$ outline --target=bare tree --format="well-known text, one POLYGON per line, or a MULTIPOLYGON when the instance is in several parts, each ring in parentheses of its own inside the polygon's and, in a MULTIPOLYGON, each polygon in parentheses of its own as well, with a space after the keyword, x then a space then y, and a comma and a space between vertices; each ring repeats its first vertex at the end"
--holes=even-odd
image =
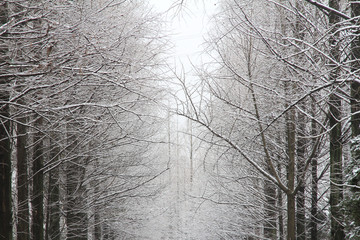
POLYGON ((0 73, 2 90, 1 108, 2 136, 0 140, 5 154, 1 165, 3 169, 1 190, 2 208, 1 219, 10 218, 2 223, 1 238, 12 239, 12 223, 17 221, 17 239, 28 239, 31 231, 32 239, 59 239, 63 237, 84 239, 93 234, 98 238, 109 238, 129 234, 118 231, 120 222, 135 224, 126 211, 116 211, 118 201, 124 210, 131 199, 150 196, 156 193, 156 187, 146 187, 164 170, 153 166, 149 154, 150 144, 156 144, 156 125, 159 119, 154 107, 163 96, 155 70, 160 68, 160 54, 166 42, 159 31, 158 19, 139 2, 135 3, 121 1, 105 2, 81 1, 57 2, 45 1, 6 1, 1 4, 1 42, 2 60, 0 73), (15 198, 11 200, 11 161, 16 162, 17 184, 15 198), (9 158, 12 148, 17 159, 9 158), (11 208, 19 211, 13 213, 17 218, 12 218, 11 208), (14 132, 10 128, 10 121, 16 127, 14 132), (30 217, 28 203, 32 212, 30 217))
MULTIPOLYGON (((232 115, 226 119, 216 122, 214 116, 203 110, 205 102, 209 105, 213 105, 206 95, 200 95, 199 105, 197 98, 192 98, 194 90, 188 90, 184 83, 184 90, 187 97, 187 103, 193 114, 179 111, 183 115, 188 117, 202 126, 223 144, 236 151, 243 159, 247 161, 269 181, 276 185, 287 197, 287 223, 288 239, 306 238, 305 202, 306 181, 310 164, 321 153, 326 155, 328 150, 321 148, 325 139, 326 127, 324 103, 316 105, 322 111, 321 115, 314 116, 310 114, 310 109, 305 105, 314 100, 313 95, 318 94, 326 98, 329 94, 328 89, 338 86, 336 82, 329 82, 326 76, 327 68, 323 67, 327 60, 327 39, 317 39, 327 28, 325 18, 316 19, 308 9, 313 6, 306 4, 302 5, 298 2, 268 2, 266 6, 269 10, 265 12, 257 5, 255 0, 246 4, 231 2, 223 8, 217 23, 223 26, 211 42, 216 55, 213 60, 219 65, 217 72, 203 77, 208 94, 214 97, 225 105, 249 113, 249 120, 252 124, 253 133, 242 134, 248 141, 235 138, 241 131, 238 122, 244 124, 244 118, 231 122, 232 115), (246 49, 242 36, 246 35, 256 39, 250 48, 256 61, 250 61, 245 57, 241 61, 238 49, 246 49), (230 82, 239 82, 243 90, 240 94, 232 96, 230 91, 235 87, 225 88, 220 84, 226 80, 230 82), (307 123, 313 121, 321 128, 316 133, 307 130, 311 127, 307 123), (245 104, 239 104, 239 98, 247 96, 251 99, 245 104), (275 132, 279 132, 280 144, 271 139, 275 132), (251 152, 252 144, 256 145, 258 150, 255 155, 251 152), (311 147, 304 139, 312 139, 311 147), (286 169, 286 180, 281 170, 286 169), (296 200, 298 212, 296 217, 296 200), (246 63, 249 67, 243 67, 246 63), (285 146, 286 152, 282 150, 285 146)), ((228 111, 236 117, 236 111, 228 111)), ((324 174, 318 177, 315 173, 317 182, 324 174)), ((270 200, 272 194, 267 194, 270 200)), ((328 168, 324 167, 324 173, 328 168)))
MULTIPOLYGON (((353 27, 353 32, 351 35, 352 40, 351 45, 351 70, 354 75, 354 77, 351 82, 351 96, 350 100, 351 110, 351 159, 348 169, 347 181, 351 186, 349 200, 344 201, 348 203, 347 212, 350 216, 350 222, 349 226, 350 230, 349 239, 356 238, 360 233, 360 210, 359 206, 360 184, 360 172, 358 167, 360 160, 359 143, 358 139, 360 134, 360 128, 359 126, 360 116, 359 112, 360 108, 359 102, 360 98, 360 85, 357 80, 359 75, 358 73, 360 65, 359 58, 360 60, 360 47, 359 28, 356 23, 353 27)), ((351 17, 357 22, 360 15, 360 4, 354 1, 350 1, 351 17)))
MULTIPOLYGON (((5 41, 7 35, 6 30, 2 30, 0 37, 0 64, 1 68, 0 73, 0 82, 1 86, 0 99, 1 103, 0 107, 0 119, 1 123, 0 130, 0 167, 1 171, 0 182, 0 211, 2 220, 0 226, 0 239, 12 239, 12 216, 11 193, 11 147, 10 143, 11 139, 10 120, 10 108, 8 104, 10 93, 9 89, 10 85, 10 79, 6 76, 7 74, 8 56, 8 46, 5 41)), ((5 27, 8 23, 8 8, 7 3, 3 1, 0 5, 0 25, 5 27)))

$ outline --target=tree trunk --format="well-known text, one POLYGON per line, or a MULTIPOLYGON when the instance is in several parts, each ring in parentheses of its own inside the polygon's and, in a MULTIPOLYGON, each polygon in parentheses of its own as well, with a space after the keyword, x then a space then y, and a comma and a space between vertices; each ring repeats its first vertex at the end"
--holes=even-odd
MULTIPOLYGON (((93 209, 93 218, 94 224, 93 233, 94 239, 101 239, 102 234, 101 229, 101 222, 102 204, 95 200, 93 200, 94 204, 93 209)), ((100 193, 101 193, 100 186, 100 182, 96 177, 91 183, 91 188, 93 189, 95 196, 100 193)), ((97 169, 100 167, 98 159, 96 159, 94 163, 95 169, 97 169)), ((93 148, 92 144, 90 144, 89 148, 93 148)))
POLYGON ((85 168, 85 162, 83 158, 76 156, 78 149, 76 136, 70 134, 69 139, 69 151, 72 156, 72 161, 67 163, 66 178, 66 213, 67 235, 67 239, 86 240, 87 238, 88 225, 85 200, 85 188, 84 184, 85 168))
MULTIPOLYGON (((10 109, 8 104, 2 104, 0 107, 0 220, 0 239, 12 239, 12 220, 11 189, 11 162, 10 131, 9 113, 10 109)), ((9 93, 7 89, 7 85, 9 84, 10 80, 3 76, 0 80, 0 101, 7 103, 9 100, 9 93)), ((0 68, 6 68, 7 58, 7 53, 8 49, 6 44, 0 39, 0 68)), ((8 19, 7 5, 5 1, 1 1, 0 4, 0 26, 6 24, 8 19)), ((6 70, 0 69, 0 74, 6 73, 6 70)), ((3 33, 1 35, 3 36, 7 33, 3 33)))
MULTIPOLYGON (((60 179, 59 171, 59 167, 55 166, 49 173, 48 208, 47 213, 48 219, 47 217, 46 239, 49 240, 60 240, 60 192, 59 177, 60 179)), ((50 154, 50 158, 52 165, 56 165, 58 160, 58 156, 59 148, 55 144, 50 141, 50 148, 51 146, 50 154)))
POLYGON ((276 219, 276 189, 275 185, 271 182, 267 180, 264 180, 264 185, 265 205, 265 212, 264 233, 264 237, 268 239, 273 239, 275 240, 277 236, 276 219))
MULTIPOLYGON (((311 177, 312 175, 311 182, 311 209, 310 228, 310 232, 311 240, 317 240, 318 231, 317 230, 317 211, 318 213, 317 206, 317 200, 318 196, 317 195, 318 189, 317 168, 317 151, 311 162, 311 177)), ((314 137, 318 135, 317 126, 317 124, 315 119, 312 119, 311 124, 311 130, 313 138, 312 143, 314 147, 316 143, 316 138, 314 137)), ((315 118, 316 113, 315 110, 315 104, 316 103, 312 102, 312 117, 315 118)))
POLYGON ((48 210, 48 214, 49 218, 48 219, 47 236, 46 240, 59 240, 60 238, 60 213, 59 192, 59 186, 58 182, 59 174, 58 168, 54 168, 49 174, 49 183, 48 210))
POLYGON ((17 192, 18 196, 17 225, 17 240, 25 240, 29 239, 29 211, 28 202, 29 204, 28 187, 29 183, 28 178, 28 171, 27 173, 28 165, 26 147, 27 138, 26 133, 26 117, 19 117, 17 125, 17 145, 16 149, 17 167, 17 192))
POLYGON ((330 199, 331 225, 331 239, 336 240, 344 239, 343 217, 341 209, 339 205, 343 198, 342 177, 342 151, 341 134, 342 136, 341 128, 341 124, 338 120, 340 116, 341 101, 336 95, 332 95, 330 99, 330 126, 331 128, 330 137, 330 199))
MULTIPOLYGON (((277 194, 278 192, 277 201, 277 205, 279 214, 278 215, 278 224, 279 240, 283 240, 284 238, 284 228, 283 211, 283 193, 281 189, 279 188, 277 188, 277 194)), ((282 164, 278 163, 278 170, 279 176, 281 179, 281 165, 282 164)))
MULTIPOLYGON (((295 200, 294 190, 295 186, 295 159, 296 155, 295 151, 296 145, 296 133, 295 116, 296 112, 293 106, 285 115, 286 119, 286 123, 287 151, 288 158, 287 165, 287 189, 286 193, 287 197, 287 240, 295 240, 296 236, 295 200)), ((291 82, 285 82, 284 90, 287 97, 287 99, 291 99, 290 97, 293 91, 294 91, 294 87, 291 82)), ((286 109, 289 106, 287 101, 285 104, 286 109)))
MULTIPOLYGON (((359 74, 358 72, 360 68, 360 31, 356 25, 356 29, 354 34, 354 38, 351 45, 352 62, 351 71, 355 74, 354 78, 351 83, 351 128, 352 132, 351 135, 352 139, 351 146, 351 156, 350 167, 349 172, 350 172, 349 176, 347 180, 350 185, 355 185, 360 188, 360 171, 356 170, 360 164, 360 151, 359 147, 360 143, 360 91, 359 74)), ((349 210, 353 223, 352 228, 357 229, 356 234, 360 234, 360 189, 352 186, 350 195, 349 210)), ((360 2, 352 0, 350 1, 351 7, 351 16, 355 18, 360 16, 360 2)))
MULTIPOLYGON (((306 139, 305 137, 306 133, 306 116, 301 111, 297 111, 297 123, 298 127, 297 134, 297 147, 296 175, 297 183, 299 186, 296 195, 296 236, 298 240, 305 240, 306 238, 305 208, 305 181, 304 177, 305 165, 306 139)), ((296 20, 295 24, 294 37, 298 40, 297 44, 304 48, 303 44, 304 36, 305 29, 300 14, 296 14, 296 20)), ((299 1, 295 1, 297 11, 300 13, 304 13, 303 4, 299 1)), ((305 111, 306 105, 305 99, 298 104, 300 109, 305 111)), ((304 62, 300 53, 297 59, 300 62, 304 62)), ((294 51, 299 53, 299 48, 294 51)), ((301 79, 302 75, 297 78, 301 79)))
MULTIPOLYGON (((273 175, 276 170, 271 168, 272 162, 267 145, 265 136, 264 136, 258 107, 256 97, 255 90, 252 81, 253 81, 252 64, 254 60, 252 55, 253 45, 253 39, 250 37, 247 43, 249 45, 244 50, 246 58, 247 68, 247 76, 250 81, 249 88, 251 94, 256 117, 258 124, 259 131, 261 136, 263 148, 264 150, 266 167, 268 172, 273 175)), ((277 235, 276 220, 276 188, 274 184, 265 178, 264 183, 264 187, 265 203, 264 210, 265 214, 264 225, 264 237, 271 239, 276 239, 277 235)))
POLYGON ((36 116, 37 118, 35 122, 35 127, 38 129, 34 136, 34 149, 33 160, 34 158, 33 165, 33 185, 32 208, 32 213, 33 217, 32 226, 32 239, 40 240, 44 239, 44 230, 43 223, 44 225, 43 202, 44 191, 43 160, 43 135, 41 131, 42 121, 42 117, 36 116))
MULTIPOLYGON (((305 206, 305 178, 304 180, 305 163, 306 141, 305 136, 306 126, 306 122, 305 115, 298 110, 298 128, 297 151, 297 181, 299 185, 298 190, 296 194, 296 228, 297 236, 296 234, 298 240, 306 240, 306 235, 305 206)), ((305 106, 304 102, 300 103, 300 107, 304 110, 305 106)))
POLYGON ((287 201, 287 240, 295 240, 296 236, 295 215, 295 197, 294 193, 295 179, 295 145, 296 141, 295 136, 295 109, 290 109, 288 114, 287 125, 288 150, 288 154, 289 160, 288 158, 287 175, 288 184, 287 201))
POLYGON ((87 215, 84 208, 85 208, 84 199, 85 199, 84 195, 83 177, 81 176, 84 169, 81 169, 75 165, 69 164, 67 171, 67 207, 66 218, 68 230, 67 239, 86 240, 87 238, 87 215))
POLYGON ((98 212, 97 207, 95 207, 94 220, 95 224, 94 222, 94 235, 95 239, 101 239, 102 234, 101 231, 101 220, 99 210, 98 212))
POLYGON ((295 218, 295 195, 291 194, 287 194, 287 240, 294 240, 296 239, 295 218))
MULTIPOLYGON (((329 113, 330 135, 330 202, 331 224, 331 239, 336 240, 341 240, 345 238, 344 232, 342 211, 339 205, 343 198, 343 190, 342 186, 343 182, 342 171, 343 173, 342 164, 342 125, 340 121, 341 117, 341 98, 336 93, 332 93, 329 98, 329 113)), ((338 27, 336 24, 340 22, 340 17, 330 11, 329 16, 329 23, 332 28, 332 34, 329 41, 329 45, 331 46, 330 53, 331 57, 337 62, 340 62, 340 53, 339 44, 337 41, 339 36, 338 27)), ((332 63, 329 66, 332 67, 329 78, 329 81, 333 82, 337 80, 340 74, 337 65, 332 63)), ((339 11, 339 0, 329 0, 329 7, 339 11)), ((334 89, 337 87, 335 84, 334 89)))
MULTIPOLYGON (((360 135, 360 84, 358 79, 354 79, 351 83, 351 121, 352 137, 354 138, 360 135)), ((351 45, 352 63, 352 72, 356 72, 360 70, 360 32, 358 29, 351 45)), ((351 6, 351 13, 353 18, 360 16, 360 4, 358 1, 350 0, 351 6)), ((354 157, 356 158, 360 158, 360 156, 356 154, 354 157)), ((355 76, 359 76, 357 72, 355 76)))

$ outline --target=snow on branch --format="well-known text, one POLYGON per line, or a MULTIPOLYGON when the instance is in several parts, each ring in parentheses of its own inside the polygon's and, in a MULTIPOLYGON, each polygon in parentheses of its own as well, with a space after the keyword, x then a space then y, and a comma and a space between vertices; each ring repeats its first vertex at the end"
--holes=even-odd
POLYGON ((337 10, 323 4, 313 0, 305 0, 309 3, 319 8, 319 9, 327 11, 329 14, 330 12, 335 14, 341 17, 346 20, 350 20, 352 18, 347 15, 337 10))

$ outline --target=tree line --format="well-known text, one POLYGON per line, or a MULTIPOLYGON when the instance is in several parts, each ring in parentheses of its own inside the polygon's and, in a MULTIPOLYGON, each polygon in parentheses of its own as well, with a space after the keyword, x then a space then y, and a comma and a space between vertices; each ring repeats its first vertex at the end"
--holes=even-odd
MULTIPOLYGON (((176 170, 189 174, 190 186, 201 192, 199 206, 210 208, 201 211, 210 230, 207 234, 216 239, 359 239, 360 233, 360 142, 360 87, 359 78, 360 40, 359 27, 360 5, 357 1, 269 0, 221 0, 204 43, 208 61, 197 68, 199 81, 187 80, 185 75, 178 77, 185 96, 177 99, 176 113, 189 119, 189 159, 171 151, 170 123, 167 137, 161 122, 158 105, 164 97, 162 75, 166 75, 164 57, 166 42, 161 33, 161 21, 150 12, 143 1, 103 0, 75 0, 57 1, 47 0, 15 1, 5 0, 0 3, 0 217, 0 239, 140 239, 136 207, 139 198, 155 196, 161 186, 148 184, 168 169, 170 160, 189 162, 176 165, 176 170), (168 155, 157 153, 153 144, 168 141, 168 155), (195 179, 206 183, 204 189, 195 179), (163 157, 168 165, 158 163, 163 157), (178 169, 182 164, 190 169, 178 169)), ((180 218, 173 218, 178 226, 180 218)))
POLYGON ((218 11, 213 17, 211 29, 206 39, 206 51, 210 60, 197 68, 200 82, 190 83, 183 78, 179 78, 186 96, 185 100, 177 99, 180 105, 175 111, 192 120, 203 130, 199 136, 209 145, 209 151, 204 160, 204 165, 213 166, 207 168, 213 177, 214 185, 219 186, 210 191, 206 199, 225 207, 218 221, 218 234, 224 239, 339 239, 360 239, 359 182, 360 170, 359 150, 360 92, 359 77, 360 41, 359 28, 360 4, 356 1, 304 1, 294 0, 290 1, 224 0, 219 2, 218 11))
POLYGON ((160 173, 159 167, 152 167, 150 145, 156 141, 159 119, 154 112, 158 111, 156 104, 163 95, 155 69, 160 70, 165 41, 159 30, 161 25, 159 20, 142 1, 95 1, 89 0, 73 1, 31 0, 9 1, 0 1, 0 166, 1 170, 0 185, 0 239, 103 239, 128 238, 136 232, 129 227, 136 219, 130 209, 131 201, 140 197, 153 195, 156 188, 142 188, 160 173))

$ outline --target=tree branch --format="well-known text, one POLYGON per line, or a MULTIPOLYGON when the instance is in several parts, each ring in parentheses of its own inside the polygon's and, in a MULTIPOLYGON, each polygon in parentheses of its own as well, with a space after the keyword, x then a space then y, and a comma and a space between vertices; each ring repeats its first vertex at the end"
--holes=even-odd
POLYGON ((324 10, 328 12, 329 14, 330 12, 335 14, 346 20, 350 20, 352 18, 347 15, 337 10, 323 4, 313 0, 304 0, 311 4, 322 10, 324 10))

